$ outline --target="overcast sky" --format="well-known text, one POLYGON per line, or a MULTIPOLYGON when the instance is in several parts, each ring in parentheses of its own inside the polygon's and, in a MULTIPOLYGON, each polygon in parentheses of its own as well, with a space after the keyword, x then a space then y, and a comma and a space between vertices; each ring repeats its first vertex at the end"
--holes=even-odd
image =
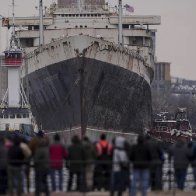
MULTIPOLYGON (((153 27, 158 29, 156 41, 157 41, 156 48, 156 52, 157 60, 160 61, 171 62, 171 72, 172 76, 182 77, 183 78, 196 80, 196 49, 195 51, 196 43, 196 0, 123 0, 123 4, 128 4, 134 7, 134 15, 161 15, 161 25, 153 27)), ((38 5, 39 0, 15 0, 16 7, 15 8, 15 15, 18 16, 37 15, 38 11, 34 8, 38 5)), ((12 12, 11 4, 12 0, 0 0, 0 15, 7 16, 11 16, 12 12)), ((50 4, 54 0, 43 0, 44 5, 50 4)), ((114 5, 117 4, 117 0, 108 0, 109 3, 114 5)))

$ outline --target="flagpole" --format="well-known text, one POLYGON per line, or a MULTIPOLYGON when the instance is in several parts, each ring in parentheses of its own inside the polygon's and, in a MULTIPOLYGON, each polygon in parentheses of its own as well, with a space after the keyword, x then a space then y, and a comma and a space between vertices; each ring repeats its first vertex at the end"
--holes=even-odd
POLYGON ((119 45, 123 45, 123 41, 122 28, 122 0, 119 0, 118 11, 118 43, 119 45))

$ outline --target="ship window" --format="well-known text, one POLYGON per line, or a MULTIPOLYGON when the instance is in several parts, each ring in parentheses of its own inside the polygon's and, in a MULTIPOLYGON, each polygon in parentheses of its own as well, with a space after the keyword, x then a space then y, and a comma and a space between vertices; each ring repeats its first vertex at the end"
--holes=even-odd
POLYGON ((4 115, 0 114, 0 118, 3 118, 3 116, 4 115))
POLYGON ((85 25, 85 28, 87 28, 87 25, 85 25))
POLYGON ((26 114, 23 114, 23 118, 26 118, 26 114))
POLYGON ((20 42, 22 46, 23 47, 33 47, 34 46, 34 42, 33 38, 22 38, 21 40, 20 38, 20 42))
POLYGON ((108 28, 108 25, 106 25, 106 28, 108 28))
POLYGON ((17 118, 21 118, 21 114, 17 114, 17 116, 16 114, 17 118))
POLYGON ((10 114, 10 118, 13 119, 15 118, 15 114, 10 114))
POLYGON ((83 28, 82 24, 81 26, 80 24, 80 28, 83 28))

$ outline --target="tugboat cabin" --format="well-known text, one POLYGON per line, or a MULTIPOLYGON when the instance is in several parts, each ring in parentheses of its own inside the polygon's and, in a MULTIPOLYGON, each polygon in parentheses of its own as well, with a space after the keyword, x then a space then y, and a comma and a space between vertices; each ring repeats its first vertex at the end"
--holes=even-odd
POLYGON ((5 58, 4 62, 5 66, 20 66, 22 63, 22 51, 20 50, 12 50, 14 51, 10 50, 6 50, 8 51, 4 51, 5 57, 5 58))

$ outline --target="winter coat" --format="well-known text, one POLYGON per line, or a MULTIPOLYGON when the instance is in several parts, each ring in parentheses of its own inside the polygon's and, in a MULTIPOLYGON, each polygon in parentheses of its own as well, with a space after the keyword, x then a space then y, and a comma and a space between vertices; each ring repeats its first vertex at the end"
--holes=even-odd
POLYGON ((78 143, 74 143, 68 147, 68 157, 67 161, 69 166, 68 166, 70 170, 70 171, 75 172, 81 172, 84 168, 85 155, 83 146, 80 142, 78 143))
POLYGON ((149 169, 151 161, 152 161, 152 155, 149 147, 144 141, 144 137, 139 135, 137 144, 133 145, 132 150, 131 148, 130 159, 131 160, 133 164, 133 168, 136 169, 149 169))
POLYGON ((176 144, 172 145, 170 149, 169 150, 170 156, 173 157, 174 163, 174 168, 177 169, 186 169, 188 167, 190 160, 192 156, 192 150, 188 148, 188 147, 184 142, 180 141, 179 140, 176 144))
POLYGON ((117 172, 118 171, 122 171, 120 170, 126 169, 128 170, 129 169, 128 165, 129 167, 129 162, 126 150, 125 149, 125 142, 126 142, 125 138, 124 138, 120 136, 116 137, 114 145, 113 158, 112 163, 113 161, 113 171, 117 172), (124 164, 124 169, 123 167, 124 164))
POLYGON ((62 144, 58 143, 55 143, 51 145, 50 148, 50 167, 54 169, 59 169, 63 168, 63 161, 66 157, 67 159, 68 153, 66 149, 62 144))
POLYGON ((24 154, 20 146, 18 145, 13 145, 8 151, 8 161, 9 165, 16 167, 21 167, 24 162, 25 155, 24 154))
POLYGON ((0 146, 0 169, 6 169, 7 167, 7 152, 8 154, 6 147, 4 147, 1 143, 0 146))
POLYGON ((89 141, 83 141, 84 156, 84 161, 85 159, 86 164, 91 163, 93 163, 94 159, 95 161, 96 155, 96 150, 94 145, 89 141))
POLYGON ((49 148, 46 142, 42 141, 36 149, 35 153, 33 158, 34 158, 35 169, 40 170, 48 170, 49 168, 49 163, 50 159, 49 148))

